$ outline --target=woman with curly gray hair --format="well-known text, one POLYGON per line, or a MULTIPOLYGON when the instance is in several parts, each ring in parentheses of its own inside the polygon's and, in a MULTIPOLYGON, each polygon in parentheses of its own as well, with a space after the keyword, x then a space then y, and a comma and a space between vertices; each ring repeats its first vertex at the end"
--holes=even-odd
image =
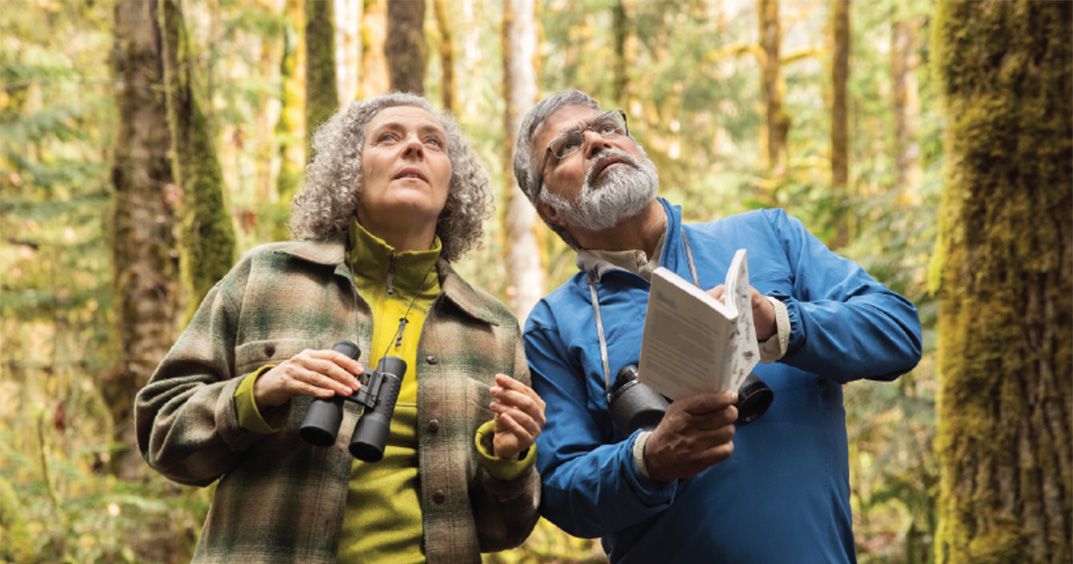
POLYGON ((193 320, 136 400, 139 445, 149 465, 179 483, 217 486, 194 561, 271 560, 305 561, 480 562, 479 553, 518 545, 528 536, 537 518, 539 480, 534 469, 535 439, 544 424, 544 404, 531 388, 517 321, 503 304, 462 280, 448 264, 477 244, 489 205, 486 177, 455 122, 418 96, 395 93, 354 103, 334 115, 317 131, 305 186, 295 201, 292 227, 299 241, 266 245, 251 252, 208 294, 193 320), (365 383, 362 364, 331 347, 341 339, 357 343, 365 367, 391 355, 403 361, 402 381, 379 462, 352 459, 347 447, 362 409, 353 401, 365 383), (321 447, 306 443, 299 430, 314 398, 342 406, 342 425, 321 447))

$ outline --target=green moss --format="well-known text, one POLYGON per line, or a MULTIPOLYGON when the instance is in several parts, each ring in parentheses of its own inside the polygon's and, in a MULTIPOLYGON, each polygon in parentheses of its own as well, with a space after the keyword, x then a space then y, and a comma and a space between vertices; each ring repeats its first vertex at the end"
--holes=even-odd
POLYGON ((940 85, 948 117, 944 142, 946 166, 939 221, 940 233, 929 275, 929 286, 940 295, 938 427, 936 444, 942 472, 936 557, 938 562, 1068 561, 1073 553, 1070 537, 1053 532, 1069 528, 1073 479, 1069 474, 1071 379, 1071 297, 1073 282, 1068 266, 1073 238, 1071 152, 1073 148, 1071 93, 1071 4, 992 1, 988 2, 940 2, 933 25, 933 68, 940 85))
POLYGON ((27 562, 33 560, 35 553, 33 538, 27 528, 24 511, 14 490, 9 482, 0 477, 0 562, 27 562))

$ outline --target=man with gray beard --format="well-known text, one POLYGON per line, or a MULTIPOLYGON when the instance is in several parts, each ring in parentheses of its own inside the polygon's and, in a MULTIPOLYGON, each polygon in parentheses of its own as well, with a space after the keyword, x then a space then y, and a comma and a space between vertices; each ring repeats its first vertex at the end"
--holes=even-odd
POLYGON ((891 380, 914 367, 920 358, 920 329, 915 306, 879 283, 854 263, 835 254, 783 210, 759 210, 706 223, 683 225, 680 208, 657 196, 657 170, 630 133, 622 110, 604 111, 589 95, 569 89, 541 101, 526 116, 519 131, 513 165, 518 184, 547 224, 577 251, 578 273, 536 305, 525 326, 524 341, 535 389, 546 402, 547 423, 538 439, 537 465, 543 481, 542 514, 569 533, 585 537, 601 537, 612 562, 854 562, 855 556, 849 500, 847 448, 841 385, 856 379, 891 380), (622 368, 638 363, 651 272, 661 265, 717 296, 724 292, 720 282, 738 248, 748 249, 753 315, 762 363, 753 370, 774 392, 775 401, 763 417, 746 424, 737 420, 736 393, 710 392, 673 402, 652 430, 621 428, 609 414, 607 399, 622 368))

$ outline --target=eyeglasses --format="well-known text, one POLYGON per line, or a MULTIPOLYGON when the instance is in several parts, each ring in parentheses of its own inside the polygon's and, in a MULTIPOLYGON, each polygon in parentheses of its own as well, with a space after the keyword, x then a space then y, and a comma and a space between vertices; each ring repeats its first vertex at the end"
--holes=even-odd
POLYGON ((541 166, 537 172, 536 188, 533 198, 534 202, 542 191, 544 173, 550 160, 554 156, 556 161, 560 161, 572 155, 583 147, 585 132, 592 131, 606 139, 613 139, 620 136, 629 136, 626 113, 620 109, 615 109, 602 114, 590 121, 582 128, 578 128, 562 132, 549 143, 541 166))

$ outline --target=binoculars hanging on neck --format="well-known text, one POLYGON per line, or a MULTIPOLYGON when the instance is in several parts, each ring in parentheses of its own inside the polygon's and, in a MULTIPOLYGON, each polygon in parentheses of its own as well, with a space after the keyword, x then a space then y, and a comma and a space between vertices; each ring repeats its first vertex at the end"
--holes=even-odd
MULTIPOLYGON (((352 401, 364 407, 363 413, 357 421, 348 449, 354 457, 366 462, 376 462, 382 459, 385 445, 390 431, 390 422, 407 367, 406 362, 394 355, 381 358, 375 371, 363 373, 358 379, 361 385, 359 391, 347 397, 338 396, 328 399, 316 399, 312 401, 300 428, 300 435, 306 442, 319 447, 327 447, 334 444, 342 421, 344 401, 352 401)), ((339 341, 331 349, 356 360, 360 355, 360 348, 352 341, 339 341)))
MULTIPOLYGON (((669 405, 668 400, 648 386, 638 380, 638 369, 636 365, 628 365, 621 369, 608 393, 609 409, 616 424, 628 435, 638 429, 653 429, 659 424, 669 405)), ((764 414, 775 398, 773 390, 751 372, 738 389, 738 400, 736 404, 738 412, 736 424, 740 425, 754 421, 764 414)))

